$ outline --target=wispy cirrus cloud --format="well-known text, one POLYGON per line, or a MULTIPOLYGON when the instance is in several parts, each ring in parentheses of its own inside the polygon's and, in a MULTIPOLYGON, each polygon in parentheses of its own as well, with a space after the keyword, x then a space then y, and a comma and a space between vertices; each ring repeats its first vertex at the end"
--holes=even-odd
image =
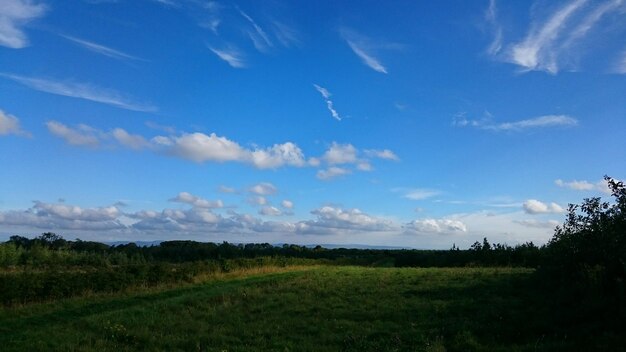
POLYGON ((401 194, 403 198, 414 200, 424 200, 441 194, 442 192, 438 190, 425 188, 410 188, 399 187, 391 189, 392 192, 401 194))
POLYGON ((92 42, 71 36, 67 35, 60 35, 64 38, 88 50, 111 58, 121 60, 137 60, 146 61, 140 58, 103 45, 92 42))
POLYGON ((460 114, 455 117, 452 124, 457 127, 472 127, 485 130, 498 131, 523 131, 533 129, 563 127, 571 127, 579 125, 577 119, 567 115, 546 115, 533 118, 509 122, 495 122, 490 114, 487 113, 484 118, 475 120, 467 119, 464 114, 460 114))
POLYGON ((209 46, 209 49, 219 58, 227 63, 234 68, 244 68, 247 66, 244 57, 243 53, 233 46, 229 46, 225 48, 220 49, 209 46))
POLYGON ((498 22, 497 16, 497 9, 496 0, 490 0, 489 5, 485 13, 485 19, 488 25, 490 26, 493 33, 493 38, 490 44, 487 49, 487 53, 491 55, 495 55, 499 53, 502 48, 503 30, 501 26, 498 22))
POLYGON ((14 135, 28 137, 32 135, 21 128, 19 119, 16 117, 1 110, 0 111, 0 136, 13 134, 14 135))
POLYGON ((253 29, 252 31, 248 31, 248 35, 253 43, 254 47, 259 51, 263 52, 267 52, 269 48, 273 47, 273 43, 263 28, 253 19, 248 14, 243 11, 238 7, 236 7, 237 10, 243 18, 244 18, 252 25, 253 29))
POLYGON ((336 110, 335 110, 333 101, 329 98, 333 95, 324 87, 314 84, 313 85, 317 91, 321 94, 325 101, 327 105, 327 107, 333 118, 339 121, 343 120, 342 119, 342 118, 336 110))
POLYGON ((619 32, 625 25, 623 20, 618 24, 604 25, 611 16, 617 17, 626 15, 625 0, 609 0, 601 2, 592 2, 588 0, 574 0, 562 2, 556 7, 541 7, 533 6, 532 18, 525 35, 521 40, 509 42, 506 46, 503 42, 502 28, 503 24, 497 20, 496 0, 491 0, 485 14, 485 20, 493 29, 493 38, 486 52, 501 60, 520 66, 523 71, 544 71, 554 75, 564 68, 576 70, 578 60, 592 43, 589 37, 590 33, 603 29, 606 35, 619 32), (541 11, 545 8, 550 12, 541 11))
POLYGON ((342 37, 346 42, 350 48, 361 60, 365 65, 377 72, 388 74, 387 69, 378 58, 374 56, 376 51, 381 48, 387 47, 390 45, 377 43, 371 39, 358 33, 353 30, 344 27, 339 30, 342 37))
POLYGON ((29 45, 28 38, 24 32, 23 26, 35 19, 43 16, 48 8, 44 4, 29 0, 2 0, 0 3, 0 45, 15 49, 23 48, 29 45))
POLYGON ((5 77, 25 86, 32 89, 52 94, 81 99, 87 100, 117 107, 128 110, 144 112, 154 112, 158 110, 155 106, 135 102, 124 96, 115 90, 98 87, 90 84, 65 81, 65 82, 33 77, 28 77, 11 74, 0 73, 0 77, 5 77))
POLYGON ((626 49, 621 55, 617 61, 617 62, 613 71, 616 73, 621 74, 626 74, 626 49))

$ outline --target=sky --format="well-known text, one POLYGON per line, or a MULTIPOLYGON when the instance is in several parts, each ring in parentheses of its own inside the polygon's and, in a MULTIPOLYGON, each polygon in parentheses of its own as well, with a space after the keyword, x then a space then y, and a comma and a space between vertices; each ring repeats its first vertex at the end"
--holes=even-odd
POLYGON ((527 242, 546 243, 563 220, 568 205, 590 197, 611 198, 603 176, 626 179, 626 0, 508 1, 364 1, 46 0, 0 0, 0 241, 14 234, 33 236, 50 230, 68 239, 107 241, 190 240, 311 244, 353 244, 448 249, 454 244, 464 249, 482 238, 511 245, 527 242))

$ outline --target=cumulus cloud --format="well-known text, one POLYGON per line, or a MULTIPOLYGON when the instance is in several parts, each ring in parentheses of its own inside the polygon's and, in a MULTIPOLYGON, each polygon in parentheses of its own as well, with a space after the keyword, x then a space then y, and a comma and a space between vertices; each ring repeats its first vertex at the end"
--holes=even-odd
POLYGON ((399 161, 399 159, 397 155, 392 151, 388 149, 379 150, 371 149, 369 150, 365 150, 364 152, 366 156, 374 158, 387 159, 385 160, 399 161))
POLYGON ((343 120, 342 119, 342 118, 336 110, 335 110, 333 101, 330 98, 332 94, 325 88, 318 85, 317 84, 313 84, 313 85, 317 91, 321 94, 325 101, 328 109, 331 114, 332 117, 339 121, 343 120))
POLYGON ((247 201, 250 205, 259 206, 265 205, 268 204, 267 198, 266 198, 263 196, 258 195, 256 196, 249 196, 247 200, 247 201))
POLYGON ((189 193, 187 192, 180 192, 176 197, 169 199, 173 202, 185 203, 194 206, 192 207, 205 208, 221 208, 224 206, 222 201, 220 200, 213 201, 207 200, 189 193))
POLYGON ((23 48, 29 45, 28 39, 22 28, 31 21, 44 15, 47 9, 46 5, 30 0, 4 0, 0 2, 0 45, 7 47, 16 49, 23 48))
POLYGON ((19 119, 14 116, 4 112, 4 111, 0 110, 0 136, 5 135, 9 135, 11 134, 21 136, 30 136, 30 133, 26 132, 21 128, 19 119))
POLYGON ((570 127, 578 125, 578 120, 568 115, 546 115, 528 119, 509 122, 498 123, 493 121, 489 113, 485 119, 473 120, 468 119, 462 114, 453 119, 453 125, 459 127, 472 127, 486 130, 497 131, 523 131, 533 129, 560 127, 570 127))
POLYGON ((292 201, 288 200, 284 200, 281 202, 281 206, 286 209, 293 209, 294 205, 294 203, 292 201))
POLYGON ((237 193, 237 190, 234 188, 222 185, 221 184, 218 188, 218 191, 222 193, 237 193))
POLYGON ((215 133, 207 134, 198 132, 156 136, 149 139, 141 135, 132 134, 121 128, 116 128, 107 132, 82 124, 72 127, 56 121, 49 121, 47 125, 50 132, 72 145, 94 147, 102 145, 117 146, 137 150, 146 149, 156 153, 193 161, 198 163, 211 162, 236 162, 250 165, 258 169, 276 169, 282 167, 321 167, 324 162, 327 169, 318 170, 317 177, 326 180, 342 175, 349 174, 354 170, 365 171, 374 170, 370 159, 360 156, 361 153, 373 158, 392 160, 397 159, 391 150, 369 150, 361 152, 351 144, 341 144, 333 142, 321 157, 306 158, 302 150, 294 142, 287 142, 263 148, 256 146, 252 148, 246 147, 224 136, 219 136, 215 133), (344 167, 348 164, 354 169, 344 167))
POLYGON ((320 170, 316 173, 316 177, 321 180, 328 180, 344 175, 350 174, 352 172, 348 169, 342 168, 334 166, 333 166, 324 170, 320 170))
POLYGON ((325 153, 322 158, 324 160, 330 165, 339 164, 355 163, 358 161, 357 154, 357 149, 353 145, 349 144, 341 144, 333 142, 329 149, 325 153))
POLYGON ((530 199, 521 204, 525 212, 532 215, 538 214, 561 213, 565 212, 565 209, 559 205, 553 202, 548 204, 534 199, 530 199))
POLYGON ((282 144, 276 144, 270 148, 252 150, 242 147, 236 142, 232 141, 225 137, 220 137, 213 133, 209 135, 197 132, 195 133, 186 133, 179 136, 168 137, 162 136, 153 138, 153 142, 162 147, 165 152, 179 157, 201 163, 206 161, 221 162, 228 162, 226 161, 249 163, 260 169, 271 169, 281 167, 286 165, 300 167, 307 165, 302 151, 298 146, 293 143, 289 142, 282 144))
POLYGON ((584 180, 579 181, 575 180, 567 182, 560 179, 558 179, 554 181, 557 186, 574 190, 583 191, 596 191, 601 192, 607 194, 611 194, 611 190, 608 186, 608 184, 605 180, 601 180, 594 183, 584 180))
POLYGON ((134 135, 129 133, 123 129, 119 128, 115 128, 111 133, 114 139, 119 143, 124 146, 132 149, 137 150, 148 148, 152 145, 143 137, 139 135, 134 135))
POLYGON ((127 110, 145 112, 154 112, 159 109, 151 105, 143 104, 135 102, 116 91, 111 89, 101 88, 87 83, 65 82, 51 80, 39 78, 0 73, 0 76, 10 79, 27 87, 36 90, 57 95, 87 100, 113 106, 127 110))
POLYGON ((358 209, 346 209, 330 206, 325 206, 314 210, 310 213, 315 215, 317 219, 306 221, 301 221, 296 224, 296 232, 304 234, 335 234, 348 231, 355 232, 374 232, 389 231, 397 229, 393 222, 367 214, 358 209))
POLYGON ((258 168, 262 169, 275 168, 287 165, 299 167, 305 166, 306 164, 303 152, 296 144, 289 142, 281 144, 276 144, 271 147, 264 149, 257 149, 251 152, 251 162, 258 168))
POLYGON ((33 206, 28 209, 19 211, 15 210, 4 211, 0 211, 0 224, 8 226, 28 227, 48 230, 52 229, 79 230, 99 231, 104 230, 119 230, 127 227, 118 220, 122 213, 117 207, 113 206, 93 208, 85 208, 64 204, 57 204, 35 201, 33 206))
POLYGON ((278 216, 283 215, 282 211, 279 209, 273 206, 264 206, 259 210, 259 214, 261 215, 270 216, 278 216))
POLYGON ((82 146, 95 147, 99 145, 101 141, 98 131, 86 125, 79 125, 74 128, 55 121, 48 121, 46 125, 50 133, 63 139, 66 143, 77 146, 82 146))
POLYGON ((420 234, 450 234, 467 232, 467 228, 465 224, 459 220, 445 219, 440 219, 426 218, 428 219, 414 220, 405 225, 404 229, 408 232, 420 234))
POLYGON ((276 193, 277 193, 278 189, 273 184, 265 182, 264 182, 257 184, 250 188, 248 192, 258 195, 272 195, 276 193))

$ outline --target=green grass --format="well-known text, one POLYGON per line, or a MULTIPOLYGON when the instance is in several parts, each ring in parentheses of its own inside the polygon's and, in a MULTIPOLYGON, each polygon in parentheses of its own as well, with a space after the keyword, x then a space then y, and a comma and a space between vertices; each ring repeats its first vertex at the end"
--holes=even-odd
POLYGON ((563 326, 563 316, 536 286, 528 269, 494 268, 428 269, 340 267, 313 267, 286 270, 282 272, 226 277, 205 283, 161 291, 70 299, 58 302, 2 309, 0 313, 0 351, 111 351, 137 350, 156 351, 249 351, 262 350, 285 351, 463 351, 608 350, 625 342, 623 336, 571 325, 563 326), (591 330, 593 335, 577 333, 591 330))

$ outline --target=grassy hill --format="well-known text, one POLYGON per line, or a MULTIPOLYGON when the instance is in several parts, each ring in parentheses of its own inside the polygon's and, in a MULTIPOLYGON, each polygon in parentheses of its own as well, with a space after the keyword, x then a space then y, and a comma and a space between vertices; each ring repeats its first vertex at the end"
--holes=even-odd
POLYGON ((626 340, 623 335, 603 331, 590 322, 572 325, 572 315, 564 312, 539 289, 530 269, 516 268, 383 268, 312 266, 279 268, 231 273, 204 283, 168 288, 153 288, 139 291, 79 298, 2 309, 0 316, 0 344, 2 351, 121 351, 129 350, 181 351, 439 351, 617 350, 626 340))

